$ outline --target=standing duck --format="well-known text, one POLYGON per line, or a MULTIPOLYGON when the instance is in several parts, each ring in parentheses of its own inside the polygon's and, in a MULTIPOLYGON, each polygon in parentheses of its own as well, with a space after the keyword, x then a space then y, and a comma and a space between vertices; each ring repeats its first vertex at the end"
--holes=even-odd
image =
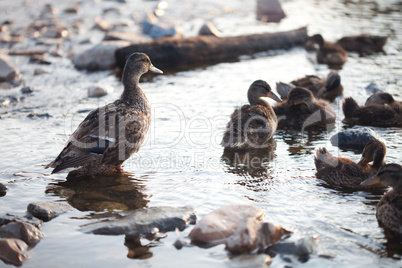
POLYGON ((332 102, 335 98, 343 93, 343 87, 341 83, 341 78, 339 74, 336 70, 331 70, 326 78, 319 77, 314 75, 306 75, 305 77, 297 79, 293 81, 288 84, 279 82, 277 85, 277 91, 282 99, 286 99, 288 94, 292 88, 297 87, 303 87, 309 89, 313 94, 316 98, 320 98, 325 99, 332 102))
POLYGON ((374 139, 368 142, 364 147, 361 159, 358 163, 355 163, 351 160, 347 158, 333 156, 326 148, 319 148, 316 153, 314 160, 317 171, 317 177, 325 181, 329 184, 335 186, 339 186, 355 190, 370 188, 360 185, 361 182, 373 175, 384 165, 384 160, 386 152, 386 147, 381 141, 374 139), (372 165, 368 164, 373 161, 372 165))
POLYGON ((392 163, 383 166, 378 172, 378 173, 371 177, 361 183, 362 186, 368 186, 377 185, 390 186, 393 188, 383 196, 377 206, 376 213, 376 217, 381 226, 385 227, 386 233, 388 237, 397 237, 402 238, 402 165, 392 163))
POLYGON ((313 95, 311 91, 305 88, 299 87, 295 87, 289 92, 287 100, 274 106, 274 110, 278 118, 278 125, 298 128, 325 127, 329 124, 333 124, 335 121, 336 115, 333 109, 329 105, 327 101, 321 100, 317 100, 313 95))
POLYGON ((359 106, 355 100, 351 97, 344 99, 342 107, 346 122, 354 124, 358 124, 368 126, 391 127, 402 127, 402 103, 399 101, 395 101, 393 97, 388 93, 380 92, 372 95, 367 99, 364 106, 359 106))
POLYGON ((251 149, 259 149, 268 147, 268 143, 271 139, 277 127, 277 118, 273 109, 269 103, 260 97, 269 97, 279 102, 282 101, 271 90, 271 88, 268 83, 262 80, 255 80, 248 89, 248 97, 249 105, 244 105, 233 112, 225 130, 221 144, 226 149, 232 150, 251 149))
POLYGON ((162 73, 162 71, 154 67, 146 54, 140 53, 134 53, 127 60, 123 71, 122 80, 124 87, 124 91, 119 99, 108 105, 92 110, 71 136, 67 144, 56 159, 47 165, 45 168, 54 167, 52 174, 66 169, 73 170, 69 175, 76 176, 89 176, 113 170, 120 171, 122 163, 139 150, 149 128, 151 117, 151 112, 150 105, 145 95, 139 86, 139 80, 142 75, 149 71, 157 73, 162 73))
POLYGON ((347 51, 351 51, 358 52, 359 56, 370 55, 378 52, 386 53, 383 48, 387 41, 387 36, 377 36, 365 34, 361 35, 351 36, 347 36, 340 39, 335 43, 343 47, 347 51))
POLYGON ((324 40, 322 36, 323 35, 317 34, 310 37, 310 41, 314 43, 318 44, 319 47, 316 53, 317 62, 320 63, 326 64, 331 67, 337 69, 341 68, 344 63, 345 63, 347 58, 347 54, 345 50, 338 44, 324 41, 324 40))

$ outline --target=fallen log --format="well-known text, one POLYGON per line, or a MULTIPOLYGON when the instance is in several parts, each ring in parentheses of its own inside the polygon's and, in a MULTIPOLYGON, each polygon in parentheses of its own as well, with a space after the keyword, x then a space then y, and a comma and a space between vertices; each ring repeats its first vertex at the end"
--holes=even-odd
POLYGON ((147 54, 155 66, 169 72, 195 67, 215 64, 221 62, 238 60, 238 57, 242 55, 251 55, 259 52, 277 49, 288 49, 292 47, 304 44, 308 38, 306 27, 298 29, 284 32, 257 34, 232 37, 201 36, 177 39, 168 37, 154 40, 150 42, 135 44, 117 49, 115 54, 117 67, 123 69, 127 59, 133 52, 142 52, 147 54))

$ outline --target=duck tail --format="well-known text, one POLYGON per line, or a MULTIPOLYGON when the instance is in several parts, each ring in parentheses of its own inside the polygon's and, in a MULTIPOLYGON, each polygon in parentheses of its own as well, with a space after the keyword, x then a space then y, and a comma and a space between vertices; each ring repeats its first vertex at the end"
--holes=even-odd
POLYGON ((344 99, 342 107, 345 118, 349 118, 353 117, 356 110, 359 106, 353 98, 349 97, 345 99, 344 99))

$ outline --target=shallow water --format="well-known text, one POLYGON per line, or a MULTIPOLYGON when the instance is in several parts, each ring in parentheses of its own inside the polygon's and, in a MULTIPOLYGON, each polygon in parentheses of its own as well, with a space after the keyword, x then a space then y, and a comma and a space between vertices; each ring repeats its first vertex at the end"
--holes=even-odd
MULTIPOLYGON (((33 77, 32 70, 38 65, 29 63, 26 57, 18 56, 11 58, 25 78, 27 84, 35 87, 34 93, 18 103, 2 109, 0 123, 2 140, 0 170, 0 181, 8 187, 7 195, 0 198, 0 214, 11 213, 24 214, 28 203, 43 200, 67 202, 75 209, 43 225, 41 229, 45 236, 29 253, 29 258, 22 267, 133 267, 184 267, 244 267, 245 260, 228 255, 223 246, 206 249, 191 247, 178 250, 172 245, 177 238, 174 232, 163 234, 153 239, 142 238, 138 241, 122 236, 108 236, 85 234, 79 230, 82 225, 113 216, 113 212, 127 211, 142 207, 191 205, 196 209, 198 219, 214 209, 227 204, 244 203, 260 207, 266 214, 265 220, 279 224, 301 237, 318 236, 317 250, 306 264, 295 262, 289 264, 278 256, 273 259, 271 267, 281 267, 285 265, 317 267, 330 266, 364 267, 368 266, 395 267, 400 264, 402 253, 401 244, 388 243, 375 218, 375 206, 383 194, 359 191, 349 192, 331 188, 315 177, 313 158, 316 148, 325 146, 333 153, 338 153, 357 161, 361 155, 347 151, 340 151, 329 143, 329 138, 339 130, 347 128, 342 122, 341 97, 332 104, 337 114, 335 129, 312 134, 278 130, 274 137, 278 146, 273 154, 251 168, 224 157, 220 141, 223 129, 234 108, 247 102, 246 91, 253 80, 264 79, 273 87, 277 81, 288 81, 309 74, 327 75, 327 66, 315 64, 314 55, 301 48, 289 50, 260 53, 254 57, 242 57, 239 62, 224 63, 179 73, 155 77, 152 82, 145 82, 141 84, 152 106, 152 125, 147 139, 139 152, 126 161, 123 167, 127 173, 112 181, 100 177, 96 184, 84 181, 74 184, 64 182, 66 174, 51 175, 43 167, 59 153, 71 133, 87 114, 86 110, 111 102, 120 95, 122 87, 112 71, 89 73, 76 71, 67 57, 53 59, 54 63, 48 67, 51 73, 33 77), (99 99, 88 98, 86 88, 95 83, 112 85, 115 91, 99 99), (51 118, 27 118, 28 113, 50 113, 51 118)), ((284 1, 283 7, 289 16, 278 25, 268 25, 255 22, 254 7, 247 1, 237 0, 225 5, 213 2, 171 1, 165 15, 165 21, 177 20, 187 35, 191 36, 204 19, 211 19, 224 36, 267 31, 286 30, 308 25, 309 35, 319 32, 330 41, 346 35, 364 33, 388 35, 389 39, 385 49, 387 55, 380 54, 361 58, 352 52, 340 73, 345 90, 344 97, 353 96, 361 105, 371 93, 363 89, 372 82, 401 101, 402 71, 402 18, 398 1, 333 1, 284 1)), ((124 4, 108 1, 95 3, 88 1, 82 5, 89 19, 103 8, 113 6, 119 7, 124 15, 134 13, 134 18, 141 17, 142 11, 156 3, 144 0, 144 7, 139 8, 135 1, 124 4)), ((386 161, 400 163, 401 141, 399 128, 372 128, 378 132, 387 147, 386 161)), ((32 2, 18 12, 36 13, 45 2, 32 2)), ((1 95, 19 94, 17 89, 1 90, 1 95)), ((91 34, 90 27, 85 25, 84 34, 91 34)), ((74 49, 67 42, 61 49, 74 49)), ((192 226, 181 232, 186 237, 192 226)), ((65 4, 54 1, 61 9, 65 4)), ((0 13, 8 18, 13 13, 0 13)), ((99 38, 99 34, 93 33, 93 38, 99 38)), ((20 3, 15 1, 10 6, 20 3)))

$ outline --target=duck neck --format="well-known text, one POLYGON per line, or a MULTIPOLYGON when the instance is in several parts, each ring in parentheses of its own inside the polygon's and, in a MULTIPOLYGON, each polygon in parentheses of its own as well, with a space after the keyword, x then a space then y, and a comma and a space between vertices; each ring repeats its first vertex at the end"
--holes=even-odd
POLYGON ((125 81, 123 77, 124 90, 120 98, 120 101, 124 103, 126 105, 134 108, 141 111, 145 114, 149 113, 149 104, 147 99, 144 93, 141 89, 139 85, 139 77, 135 78, 130 81, 125 81))
POLYGON ((385 163, 384 162, 385 152, 383 150, 379 149, 377 149, 377 150, 374 154, 373 160, 373 164, 372 167, 378 169, 382 167, 385 163))

